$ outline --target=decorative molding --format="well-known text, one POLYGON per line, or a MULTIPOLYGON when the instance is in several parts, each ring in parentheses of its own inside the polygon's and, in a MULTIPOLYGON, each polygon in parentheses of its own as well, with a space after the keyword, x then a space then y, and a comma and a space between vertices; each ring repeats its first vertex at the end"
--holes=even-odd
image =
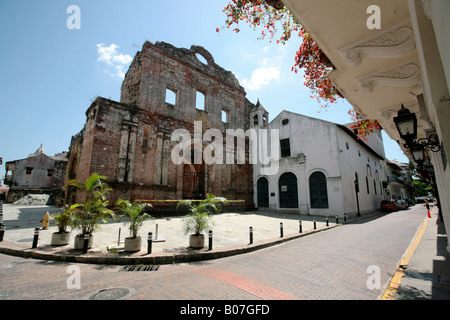
MULTIPOLYGON (((398 105, 380 110, 377 111, 380 115, 384 121, 385 120, 392 122, 394 117, 396 117, 398 112, 399 111, 401 107, 398 105)), ((413 112, 419 108, 419 104, 417 103, 413 103, 411 104, 405 104, 405 107, 413 112)))
POLYGON ((356 78, 360 85, 363 92, 370 93, 378 85, 382 85, 400 87, 408 87, 420 84, 420 69, 418 63, 418 61, 414 60, 379 71, 375 72, 374 73, 356 78))
POLYGON ((415 43, 413 31, 411 27, 405 23, 400 24, 402 25, 397 25, 380 34, 370 37, 348 45, 339 49, 344 59, 350 66, 355 67, 362 63, 363 59, 367 57, 386 58, 396 58, 404 56, 415 49, 415 43))

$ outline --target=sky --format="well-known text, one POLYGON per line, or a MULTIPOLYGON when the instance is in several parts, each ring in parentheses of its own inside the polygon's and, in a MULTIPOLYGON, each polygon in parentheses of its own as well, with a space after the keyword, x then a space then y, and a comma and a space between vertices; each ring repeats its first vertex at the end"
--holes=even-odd
MULTIPOLYGON (((216 63, 225 69, 233 72, 246 91, 248 100, 256 104, 258 98, 269 114, 269 119, 274 119, 281 111, 286 110, 341 124, 352 122, 347 112, 351 109, 350 104, 342 99, 324 111, 303 84, 303 76, 290 71, 301 40, 294 37, 285 45, 258 39, 261 31, 252 29, 245 24, 241 26, 241 32, 236 33, 229 29, 221 29, 225 24, 226 16, 222 11, 229 0, 166 0, 162 1, 150 0, 79 0, 0 0, 0 109, 0 157, 4 158, 0 169, 0 181, 5 178, 4 162, 25 158, 42 144, 47 155, 51 156, 69 149, 71 138, 83 128, 86 120, 85 111, 97 96, 119 101, 121 84, 132 59, 146 41, 152 42, 163 41, 178 47, 189 48, 193 45, 202 46, 212 54, 216 63)), ((386 156, 389 160, 409 162, 396 143, 383 133, 386 156)))

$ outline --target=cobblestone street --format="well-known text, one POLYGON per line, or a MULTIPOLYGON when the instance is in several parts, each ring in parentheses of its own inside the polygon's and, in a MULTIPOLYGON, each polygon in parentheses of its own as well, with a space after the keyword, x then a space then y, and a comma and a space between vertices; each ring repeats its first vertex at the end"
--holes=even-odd
POLYGON ((268 299, 273 300, 306 299, 310 300, 321 299, 356 299, 373 300, 382 295, 395 271, 402 256, 409 245, 424 218, 423 208, 417 206, 408 210, 379 215, 254 252, 233 257, 186 264, 163 265, 156 271, 123 271, 121 266, 75 264, 27 259, 1 255, 0 278, 0 299, 88 299, 100 290, 111 288, 125 288, 129 291, 126 299, 169 300, 241 300, 268 299), (369 276, 368 267, 374 265, 379 267, 381 279, 379 288, 369 289, 367 283, 369 276), (68 266, 77 266, 80 278, 79 289, 70 289, 74 273, 68 266))

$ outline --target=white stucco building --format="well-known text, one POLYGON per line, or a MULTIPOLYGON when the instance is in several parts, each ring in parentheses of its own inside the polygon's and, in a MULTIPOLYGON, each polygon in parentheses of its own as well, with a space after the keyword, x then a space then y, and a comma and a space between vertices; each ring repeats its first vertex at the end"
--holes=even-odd
POLYGON ((259 106, 252 114, 252 124, 253 128, 275 129, 279 130, 280 148, 280 157, 278 163, 278 170, 275 174, 267 175, 262 174, 260 163, 254 166, 254 202, 259 209, 267 208, 272 210, 308 214, 316 216, 355 216, 359 213, 373 212, 379 209, 381 200, 385 197, 386 192, 383 188, 383 181, 386 180, 384 167, 385 163, 382 138, 379 132, 373 134, 368 141, 372 147, 357 138, 353 131, 345 126, 313 118, 287 111, 283 111, 268 124, 268 115, 263 107, 259 106), (356 181, 360 192, 356 193, 355 182, 356 181))
MULTIPOLYGON (((407 157, 416 164, 416 168, 424 175, 429 175, 438 192, 438 205, 446 230, 450 230, 450 146, 450 43, 449 39, 450 25, 450 0, 341 0, 337 1, 321 0, 282 0, 282 2, 296 18, 318 45, 333 66, 329 79, 347 101, 367 119, 378 120, 384 130, 392 139, 397 141, 407 157), (405 148, 406 140, 400 134, 396 127, 394 119, 399 116, 402 105, 416 117, 416 142, 405 148), (433 149, 422 146, 419 141, 435 142, 433 149), (412 153, 411 146, 423 149, 424 154, 412 153)), ((447 250, 450 251, 450 242, 447 240, 447 250)))

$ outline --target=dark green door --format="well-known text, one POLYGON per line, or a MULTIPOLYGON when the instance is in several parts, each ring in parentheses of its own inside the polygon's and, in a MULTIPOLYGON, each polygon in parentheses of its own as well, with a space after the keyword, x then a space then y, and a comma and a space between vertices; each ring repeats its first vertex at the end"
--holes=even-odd
POLYGON ((258 207, 269 207, 269 191, 268 182, 267 178, 263 177, 262 177, 258 180, 257 185, 257 201, 258 207))
POLYGON ((325 175, 321 172, 314 172, 310 177, 309 181, 310 189, 310 196, 311 208, 328 208, 327 184, 325 175))
POLYGON ((296 176, 292 173, 285 173, 280 177, 279 184, 279 188, 280 208, 298 208, 298 195, 297 180, 296 176))

